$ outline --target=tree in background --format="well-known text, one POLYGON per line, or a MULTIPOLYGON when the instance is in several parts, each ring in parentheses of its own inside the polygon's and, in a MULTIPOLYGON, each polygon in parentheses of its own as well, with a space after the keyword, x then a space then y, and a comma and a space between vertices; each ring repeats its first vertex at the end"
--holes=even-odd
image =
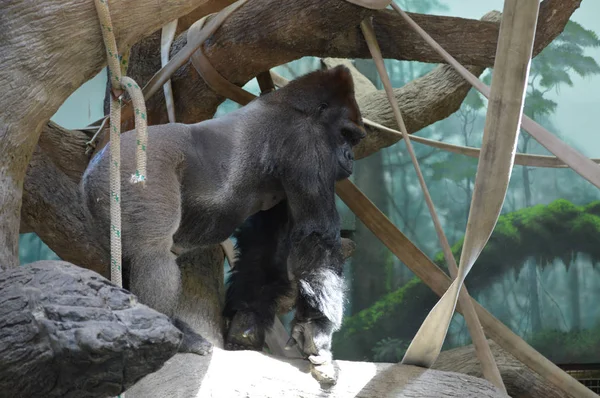
MULTIPOLYGON (((560 325, 559 329, 575 332, 581 329, 581 296, 579 268, 589 261, 583 256, 563 256, 549 264, 542 262, 540 256, 532 255, 517 266, 506 268, 502 276, 483 286, 475 286, 478 282, 469 282, 473 290, 481 293, 476 297, 500 319, 520 334, 536 341, 546 351, 553 346, 546 342, 559 337, 544 331, 544 339, 540 338, 542 331, 560 325), (557 286, 568 298, 568 310, 557 300, 557 286), (564 271, 561 262, 568 267, 566 284, 559 276, 564 271)), ((525 105, 525 113, 554 132, 559 130, 550 122, 558 104, 549 94, 558 92, 562 85, 573 86, 572 76, 588 77, 600 74, 600 68, 595 60, 585 54, 584 50, 600 46, 597 34, 570 20, 565 29, 532 63, 529 85, 525 105)), ((460 241, 466 224, 478 160, 469 157, 430 150, 419 144, 414 145, 421 157, 426 179, 450 242, 460 241)), ((389 217, 426 253, 432 256, 440 249, 408 156, 403 156, 403 143, 382 151, 386 158, 384 165, 388 194, 389 217)), ((598 199, 598 192, 568 169, 536 169, 516 165, 503 211, 505 214, 563 197, 581 205, 598 199)), ((458 112, 448 118, 420 131, 420 135, 469 146, 480 147, 485 116, 485 100, 472 89, 458 112)), ((398 325, 389 335, 376 342, 363 338, 360 343, 373 345, 359 350, 363 355, 371 349, 375 360, 385 360, 403 354, 410 326, 398 325)), ((471 340, 462 317, 456 315, 449 333, 447 347, 466 344, 471 340)), ((523 130, 519 142, 519 152, 543 154, 549 153, 523 130)), ((420 323, 415 311, 427 312, 429 300, 409 301, 415 307, 401 309, 404 314, 411 314, 416 325, 420 323)), ((399 283, 397 274, 392 295, 402 291, 408 278, 399 283)), ((482 79, 489 85, 492 76, 488 72, 482 79)), ((366 311, 370 311, 387 300, 383 298, 366 311)), ((407 292, 424 294, 411 285, 407 292)), ((397 72, 391 72, 393 84, 397 84, 397 72)), ((573 354, 569 360, 586 359, 573 354)), ((484 262, 477 267, 490 268, 484 262)), ((363 311, 355 319, 369 313, 363 311)), ((378 324, 375 328, 388 329, 378 324)))
MULTIPOLYGON (((600 41, 594 32, 585 28, 576 22, 570 21, 560 35, 532 61, 530 76, 524 111, 529 117, 542 123, 554 113, 558 104, 552 99, 547 98, 546 94, 552 90, 558 91, 562 85, 574 86, 571 77, 574 73, 581 77, 588 77, 600 73, 600 66, 593 58, 585 55, 585 48, 600 46, 600 41)), ((539 332, 542 328, 541 311, 539 299, 538 266, 536 259, 527 259, 530 296, 529 314, 532 334, 539 332)), ((579 273, 576 267, 571 267, 569 276, 570 280, 571 312, 573 321, 572 328, 576 330, 580 330, 581 309, 579 303, 579 273)), ((532 199, 532 169, 522 165, 523 203, 525 207, 529 207, 533 204, 532 199)), ((529 153, 533 138, 525 131, 521 131, 518 148, 521 153, 529 153)))
MULTIPOLYGON (((417 182, 408 156, 404 150, 404 144, 400 143, 356 162, 353 181, 370 199, 377 207, 386 213, 391 213, 393 217, 402 217, 403 225, 414 232, 417 227, 416 222, 418 218, 408 217, 409 212, 399 209, 412 210, 410 195, 405 195, 407 188, 417 182), (396 187, 405 194, 397 195, 396 187), (400 182, 396 180, 396 176, 401 176, 400 182)), ((354 236, 359 245, 351 261, 351 290, 349 303, 352 315, 367 308, 384 295, 404 284, 413 274, 405 272, 406 268, 400 264, 384 245, 358 220, 354 236)), ((400 61, 389 59, 385 61, 393 87, 400 87, 431 70, 434 66, 430 64, 400 61)), ((424 14, 448 9, 440 0, 401 0, 396 2, 405 10, 424 14)), ((369 59, 357 59, 354 63, 357 69, 373 83, 378 90, 383 88, 373 61, 369 59)), ((422 202, 416 214, 420 213, 424 206, 422 202)))
MULTIPOLYGON (((600 46, 600 41, 594 32, 573 21, 569 21, 564 31, 532 61, 530 76, 524 112, 530 117, 549 128, 555 133, 559 130, 550 122, 558 104, 546 94, 554 91, 558 92, 562 85, 573 86, 572 76, 589 77, 600 73, 600 65, 591 57, 584 54, 586 49, 600 46)), ((504 208, 505 212, 524 207, 530 207, 536 203, 546 203, 553 198, 568 197, 576 203, 588 203, 597 197, 597 192, 570 170, 550 169, 539 169, 523 166, 515 166, 515 172, 511 180, 511 185, 504 208), (533 172, 539 177, 534 186, 533 172), (554 181, 550 185, 546 181, 554 181)), ((446 195, 446 204, 452 215, 447 218, 454 221, 454 229, 460 231, 464 230, 470 202, 477 163, 475 159, 449 153, 443 160, 433 164, 433 180, 442 180, 446 183, 455 185, 451 192, 464 191, 465 200, 460 202, 467 211, 455 207, 455 195, 446 195)), ((520 333, 534 334, 543 329, 542 318, 543 310, 540 301, 539 259, 529 257, 526 261, 527 300, 522 300, 516 284, 510 283, 503 287, 502 300, 512 296, 514 305, 528 315, 520 333)), ((472 89, 458 113, 447 121, 441 121, 440 125, 455 124, 448 130, 461 145, 479 146, 485 117, 485 100, 472 89), (473 134, 474 129, 479 134, 473 134)), ((580 305, 579 272, 576 267, 569 267, 569 279, 570 311, 573 329, 578 331, 581 311, 580 305)), ((519 138, 518 151, 522 153, 549 154, 523 129, 519 138)), ((498 303, 500 320, 514 316, 508 310, 509 306, 498 303)), ((463 318, 455 317, 460 327, 455 328, 460 335, 468 336, 463 318)), ((489 86, 492 79, 489 72, 483 79, 489 86)), ((545 288, 545 294, 552 296, 545 288)))

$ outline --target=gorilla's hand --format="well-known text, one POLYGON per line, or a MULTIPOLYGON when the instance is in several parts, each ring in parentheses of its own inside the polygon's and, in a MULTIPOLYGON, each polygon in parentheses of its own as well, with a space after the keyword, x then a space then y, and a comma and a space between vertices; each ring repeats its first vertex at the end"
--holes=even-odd
POLYGON ((292 347, 297 344, 302 353, 308 356, 308 358, 314 365, 321 365, 332 360, 331 345, 332 336, 334 328, 333 324, 327 317, 323 316, 316 318, 303 318, 297 314, 292 323, 292 335, 286 347, 292 347))

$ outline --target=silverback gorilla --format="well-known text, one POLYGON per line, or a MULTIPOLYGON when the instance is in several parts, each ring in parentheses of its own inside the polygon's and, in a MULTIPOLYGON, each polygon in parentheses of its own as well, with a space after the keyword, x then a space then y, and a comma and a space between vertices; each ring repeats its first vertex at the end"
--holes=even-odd
MULTIPOLYGON (((266 330, 271 327, 278 307, 285 298, 295 297, 295 315, 290 343, 296 344, 311 361, 320 363, 331 358, 331 336, 341 325, 343 309, 342 257, 339 219, 335 205, 335 182, 351 176, 354 158, 352 148, 366 135, 356 100, 351 74, 346 67, 340 66, 329 70, 312 72, 291 82, 285 87, 259 97, 243 107, 222 117, 195 124, 169 124, 148 127, 148 180, 145 187, 129 183, 135 160, 135 131, 122 134, 122 242, 125 286, 145 304, 173 318, 181 287, 180 274, 172 246, 185 250, 204 245, 217 244, 236 233, 239 254, 228 282, 225 315, 230 324, 225 345, 230 349, 262 349, 266 330)), ((110 148, 108 144, 91 162, 82 179, 81 188, 90 219, 90 231, 109 250, 109 174, 110 148)), ((179 319, 172 319, 185 336, 179 350, 203 355, 212 350, 212 345, 179 319)))

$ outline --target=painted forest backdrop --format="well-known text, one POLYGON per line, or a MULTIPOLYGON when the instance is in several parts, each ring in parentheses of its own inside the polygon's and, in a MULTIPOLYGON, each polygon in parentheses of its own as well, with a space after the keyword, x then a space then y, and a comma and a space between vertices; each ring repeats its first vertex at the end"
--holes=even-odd
MULTIPOLYGON (((467 279, 470 294, 495 316, 551 360, 559 364, 600 363, 600 237, 600 192, 570 169, 550 169, 515 166, 502 215, 489 243, 467 279)), ((392 255, 339 201, 345 232, 359 244, 355 253, 348 263, 349 297, 343 329, 333 337, 336 358, 345 359, 398 362, 428 312, 436 302, 437 296, 392 255)), ((600 139, 597 134, 597 110, 600 104, 600 40, 595 32, 600 32, 600 3, 585 0, 573 15, 564 32, 533 60, 525 106, 526 114, 590 157, 600 157, 600 139)), ((413 168, 403 143, 398 143, 357 162, 352 180, 419 248, 443 267, 443 257, 413 168)), ((469 208, 477 163, 476 159, 437 150, 415 143, 415 149, 446 233, 458 259, 469 208)), ((472 90, 457 113, 416 133, 420 136, 480 148, 487 101, 472 90)), ((52 119, 66 128, 81 127, 101 117, 106 75, 105 70, 71 96, 52 119)), ((502 0, 396 0, 406 11, 459 16, 478 19, 488 10, 502 10, 502 0)), ((436 65, 388 60, 387 65, 394 86, 399 87, 433 69, 436 65)), ((23 234, 20 241, 20 264, 57 256, 34 234, 23 234)), ((470 338, 463 317, 457 314, 452 323, 444 348, 470 344, 470 338)), ((284 76, 292 78, 320 67, 318 59, 304 58, 275 69, 284 76)), ((522 130, 518 147, 521 153, 550 154, 522 130)), ((366 60, 356 60, 355 66, 381 89, 373 62, 366 60)), ((216 117, 238 107, 228 100, 219 107, 216 117)), ((254 80, 245 85, 248 90, 258 95, 258 86, 254 80)), ((482 77, 490 84, 492 70, 487 70, 482 77)))

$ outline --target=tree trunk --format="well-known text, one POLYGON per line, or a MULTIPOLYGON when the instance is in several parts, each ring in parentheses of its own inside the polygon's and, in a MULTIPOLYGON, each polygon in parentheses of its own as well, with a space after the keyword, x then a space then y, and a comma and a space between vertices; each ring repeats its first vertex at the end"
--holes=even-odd
MULTIPOLYGON (((356 225, 355 240, 360 243, 353 258, 352 265, 351 296, 351 313, 354 314, 370 306, 387 292, 386 285, 390 277, 388 267, 389 252, 377 237, 359 221, 356 225)), ((356 163, 355 170, 355 182, 377 207, 386 212, 388 208, 388 193, 384 179, 383 161, 382 152, 377 152, 372 155, 356 163)))
MULTIPOLYGON (((537 258, 528 258, 526 267, 528 276, 529 294, 531 295, 529 312, 531 327, 531 333, 534 334, 540 331, 542 328, 540 309, 541 311, 539 295, 537 269, 537 258)), ((525 207, 529 207, 532 206, 531 180, 529 167, 525 166, 522 166, 522 173, 524 193, 525 207)), ((527 134, 522 135, 523 141, 522 153, 527 153, 529 141, 532 137, 527 134)))
MULTIPOLYGON (((370 305, 386 293, 386 283, 389 279, 387 258, 388 252, 385 246, 359 221, 356 225, 355 239, 361 243, 353 257, 352 265, 351 290, 350 302, 352 314, 356 313, 370 305)), ((354 182, 367 194, 377 207, 386 211, 388 207, 388 194, 384 178, 383 157, 381 152, 377 152, 355 163, 354 182)), ((353 79, 357 80, 356 89, 358 96, 357 100, 360 108, 364 108, 366 104, 365 96, 378 92, 372 78, 368 78, 365 72, 376 72, 373 66, 367 64, 356 68, 346 61, 346 65, 354 72, 353 79), (358 80, 361 75, 362 81, 358 80)), ((333 59, 326 63, 328 67, 332 67, 341 62, 333 59)))
POLYGON ((571 318, 571 331, 577 331, 581 330, 581 315, 580 294, 579 273, 577 265, 573 264, 575 260, 571 260, 571 264, 564 264, 568 267, 569 279, 569 295, 571 318))
MULTIPOLYGON (((508 395, 513 398, 565 398, 570 396, 559 389, 504 350, 496 343, 492 340, 488 340, 491 349, 507 390, 508 395)), ((441 370, 458 372, 477 377, 483 377, 480 364, 475 352, 473 345, 462 347, 442 352, 433 367, 434 369, 441 370)))

